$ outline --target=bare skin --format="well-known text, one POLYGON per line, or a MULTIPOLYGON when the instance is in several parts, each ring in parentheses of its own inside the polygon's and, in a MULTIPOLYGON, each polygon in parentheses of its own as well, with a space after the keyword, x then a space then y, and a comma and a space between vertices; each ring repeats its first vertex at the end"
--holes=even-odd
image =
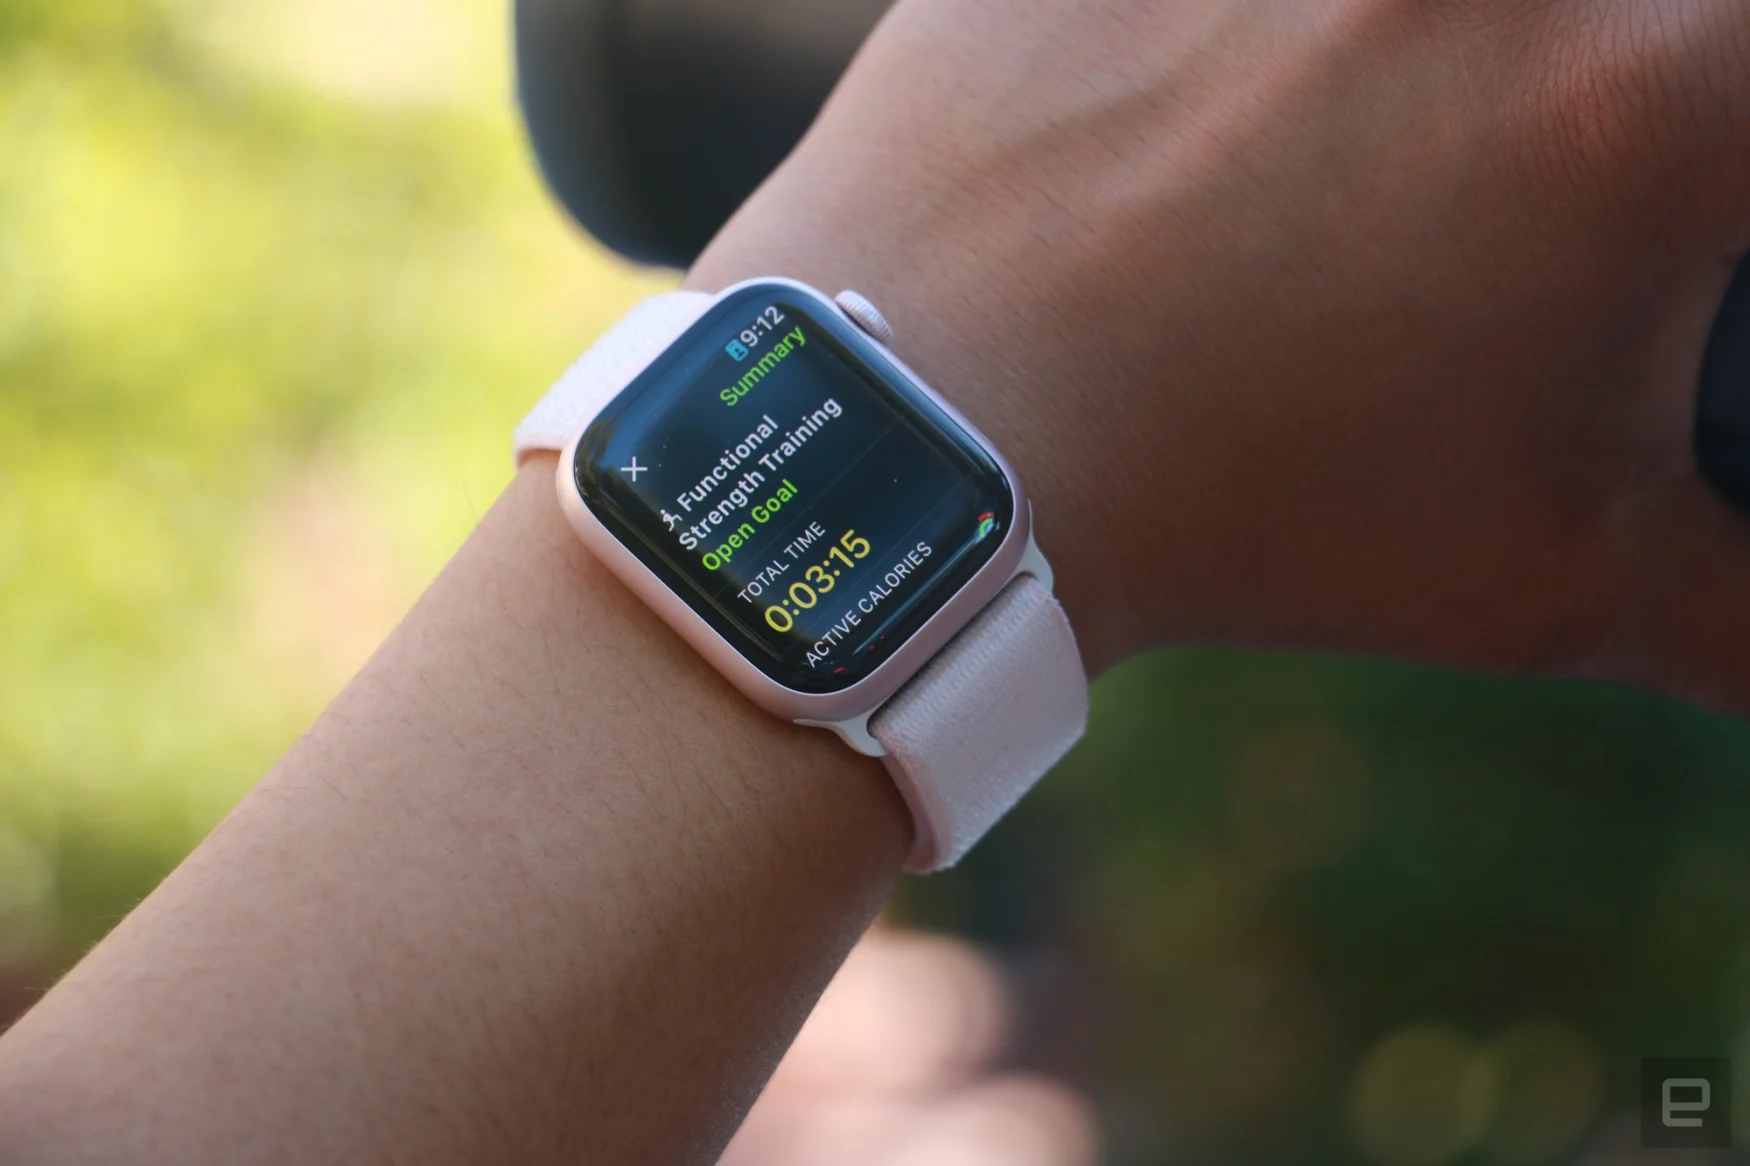
MULTIPOLYGON (((895 320, 901 353, 1004 447, 1035 495, 1041 537, 1092 672, 1154 644, 1195 640, 1376 652, 1494 670, 1610 676, 1750 712, 1750 529, 1707 494, 1688 454, 1695 378, 1709 321, 1750 229, 1750 9, 1737 0, 1081 0, 901 0, 803 147, 725 231, 689 278, 699 288, 770 272, 869 292, 895 320)), ((557 512, 548 460, 529 466, 367 669, 202 847, 0 1043, 0 1159, 9 1163, 708 1162, 721 1148, 837 963, 891 889, 908 827, 885 775, 829 738, 759 716, 578 548, 557 512)))

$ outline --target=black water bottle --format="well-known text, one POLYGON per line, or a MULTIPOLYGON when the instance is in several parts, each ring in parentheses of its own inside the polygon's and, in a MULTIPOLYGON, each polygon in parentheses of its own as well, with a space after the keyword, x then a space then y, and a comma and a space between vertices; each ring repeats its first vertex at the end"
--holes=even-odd
POLYGON ((794 147, 890 0, 517 0, 515 17, 520 95, 535 152, 551 188, 578 222, 605 245, 636 261, 680 267, 688 266, 732 213, 794 147))
POLYGON ((1696 453, 1703 472, 1712 485, 1739 509, 1750 514, 1750 261, 1741 266, 1713 331, 1702 372, 1695 438, 1696 453))

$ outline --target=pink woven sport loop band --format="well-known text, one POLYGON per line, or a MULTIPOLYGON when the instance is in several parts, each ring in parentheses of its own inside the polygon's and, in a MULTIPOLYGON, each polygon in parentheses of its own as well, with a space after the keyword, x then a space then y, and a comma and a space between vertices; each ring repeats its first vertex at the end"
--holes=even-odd
POLYGON ((870 732, 888 751, 885 762, 913 814, 914 844, 906 868, 924 873, 954 865, 1077 742, 1085 728, 1089 693, 1076 644, 1063 610, 1046 586, 1030 575, 1019 576, 871 719, 870 732))
MULTIPOLYGON (((1005 589, 869 719, 869 734, 887 750, 884 760, 913 816, 914 843, 906 865, 912 872, 932 872, 952 866, 1081 738, 1087 719, 1088 690, 1079 652, 1065 614, 1045 582, 1030 574, 1018 574, 1005 589)), ((713 305, 715 296, 680 290, 644 301, 599 339, 564 374, 515 430, 515 452, 518 465, 534 450, 560 450, 662 352, 713 305)))
POLYGON ((592 419, 683 332, 702 317, 716 298, 701 292, 675 291, 643 300, 578 358, 518 425, 514 434, 514 453, 518 467, 529 453, 540 450, 563 450, 571 438, 592 419))

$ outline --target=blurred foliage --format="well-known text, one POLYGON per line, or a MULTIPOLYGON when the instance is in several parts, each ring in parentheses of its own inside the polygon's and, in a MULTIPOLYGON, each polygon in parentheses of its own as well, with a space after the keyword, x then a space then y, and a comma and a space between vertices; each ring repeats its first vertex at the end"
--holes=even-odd
POLYGON ((523 406, 606 324, 652 284, 581 244, 551 209, 526 158, 509 96, 507 16, 497 4, 452 0, 356 5, 337 0, 7 0, 0 10, 0 724, 0 966, 58 965, 97 936, 196 841, 314 715, 433 574, 509 476, 506 436, 523 406))
MULTIPOLYGON (((1601 685, 1512 683, 1367 661, 1278 658, 1202 650, 1144 657, 1099 682, 1090 738, 944 887, 912 887, 912 912, 1012 951, 1040 1024, 1030 1058, 1088 1083, 1103 1106, 1116 1162, 1369 1162, 1387 1166, 1436 1166, 1441 1163, 1638 1162, 1639 1058, 1750 1052, 1750 730, 1678 705, 1601 685)), ((1750 1094, 1741 1060, 1735 1101, 1740 1131, 1750 1127, 1750 1094)))
MULTIPOLYGON (((509 476, 504 439, 521 408, 603 325, 662 280, 625 270, 567 231, 536 185, 508 101, 506 13, 491 0, 5 0, 0 13, 0 976, 39 984, 77 955, 180 857, 308 722, 419 591, 509 476)), ((1195 651, 1142 659, 1100 682, 1091 738, 960 872, 907 886, 906 913, 983 938, 1008 956, 1032 1019, 1022 1058, 1088 1086, 1106 1118, 1114 1162, 1488 1164, 1634 1161, 1637 1058, 1731 1051, 1750 1029, 1750 740, 1744 728, 1619 690, 1462 679, 1398 666, 1195 651)))

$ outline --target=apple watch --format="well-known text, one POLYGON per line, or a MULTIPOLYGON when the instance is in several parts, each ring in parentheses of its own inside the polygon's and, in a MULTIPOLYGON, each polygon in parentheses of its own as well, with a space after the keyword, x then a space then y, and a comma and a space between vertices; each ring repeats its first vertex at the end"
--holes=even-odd
POLYGON ((779 717, 836 731, 857 752, 883 758, 912 814, 915 835, 907 869, 926 872, 953 865, 1077 741, 1085 727, 1089 695, 1080 656, 1032 533, 1031 508, 1021 482, 993 445, 892 353, 892 329, 872 303, 851 291, 832 298, 795 281, 760 278, 719 293, 673 292, 642 302, 570 368, 515 431, 518 462, 537 449, 561 451, 556 483, 564 512, 586 545, 748 698, 779 717))

